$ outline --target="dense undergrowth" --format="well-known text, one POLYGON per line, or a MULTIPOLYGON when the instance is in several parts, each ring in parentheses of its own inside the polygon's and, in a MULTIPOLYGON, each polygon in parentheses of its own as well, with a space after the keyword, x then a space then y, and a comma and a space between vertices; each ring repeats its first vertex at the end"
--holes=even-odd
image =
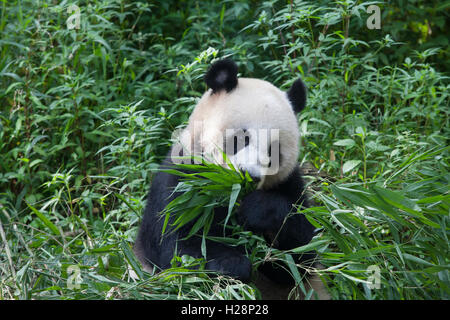
MULTIPOLYGON (((319 272, 333 299, 449 299, 449 263, 449 96, 448 4, 437 1, 404 1, 378 2, 382 14, 380 31, 366 28, 367 6, 376 2, 350 1, 145 1, 0 1, 0 299, 88 299, 99 298, 252 299, 260 297, 257 289, 230 279, 188 269, 199 262, 185 257, 175 258, 173 268, 152 276, 142 271, 131 251, 152 173, 170 146, 171 132, 183 125, 205 87, 202 76, 212 60, 230 55, 239 64, 241 76, 263 78, 284 89, 300 76, 309 87, 308 106, 298 118, 301 131, 301 162, 309 162, 327 176, 310 177, 311 193, 318 206, 302 211, 320 231, 308 248, 315 248, 325 269, 319 272), (78 28, 69 29, 77 20, 70 16, 80 11, 78 28)), ((292 269, 301 291, 300 275, 292 269)))

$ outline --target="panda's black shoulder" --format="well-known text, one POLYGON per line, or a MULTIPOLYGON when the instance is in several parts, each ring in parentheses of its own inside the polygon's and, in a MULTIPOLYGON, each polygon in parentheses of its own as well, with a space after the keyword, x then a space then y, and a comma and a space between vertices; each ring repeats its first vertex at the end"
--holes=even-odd
POLYGON ((303 206, 307 207, 306 187, 304 180, 302 176, 299 164, 297 164, 290 174, 289 174, 287 178, 275 186, 270 189, 276 192, 287 196, 295 201, 303 202, 303 206))

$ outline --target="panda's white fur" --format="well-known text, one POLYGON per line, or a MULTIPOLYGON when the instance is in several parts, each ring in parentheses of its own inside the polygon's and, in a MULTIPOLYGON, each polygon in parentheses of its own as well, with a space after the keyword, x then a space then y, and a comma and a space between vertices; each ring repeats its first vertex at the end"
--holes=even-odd
MULTIPOLYGON (((228 154, 228 159, 237 167, 261 179, 259 184, 259 188, 269 188, 286 178, 297 164, 299 132, 297 120, 286 93, 264 80, 249 78, 239 78, 232 95, 224 90, 213 94, 212 88, 206 91, 196 106, 189 119, 189 124, 181 134, 180 142, 189 153, 199 153, 206 158, 226 166, 226 162, 222 158, 222 153, 225 149, 224 141, 234 134, 235 130, 246 129, 249 133, 249 144, 241 149, 235 154, 228 154), (275 166, 276 170, 268 171, 268 160, 267 148, 260 148, 265 137, 275 137, 275 143, 279 143, 281 165, 275 166), (257 159, 249 159, 247 155, 257 155, 257 159)), ((270 144, 270 140, 266 145, 270 144)))

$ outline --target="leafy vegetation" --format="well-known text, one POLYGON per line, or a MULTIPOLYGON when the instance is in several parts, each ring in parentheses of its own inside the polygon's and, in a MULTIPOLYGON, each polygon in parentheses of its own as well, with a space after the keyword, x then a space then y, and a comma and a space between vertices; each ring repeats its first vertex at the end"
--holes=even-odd
MULTIPOLYGON (((172 215, 175 219, 173 223, 174 231, 184 226, 193 225, 187 237, 188 238, 192 236, 203 228, 203 242, 208 234, 208 233, 214 218, 214 208, 223 207, 228 207, 227 216, 224 225, 225 228, 232 215, 235 204, 245 195, 251 191, 256 189, 254 185, 253 181, 247 172, 243 173, 239 171, 228 161, 227 162, 231 169, 228 169, 216 164, 206 162, 200 158, 198 165, 190 164, 177 164, 174 169, 160 169, 163 171, 180 177, 180 182, 174 191, 182 193, 170 202, 162 213, 164 217, 164 224, 162 230, 162 234, 168 232, 169 219, 172 215)), ((224 153, 224 159, 226 159, 226 154, 224 153)), ((205 252, 205 248, 201 249, 205 252)))
MULTIPOLYGON (((174 257, 172 268, 158 274, 143 273, 130 248, 134 241, 153 171, 169 149, 171 132, 182 126, 205 88, 202 76, 212 60, 230 55, 239 64, 242 76, 263 78, 286 90, 297 77, 303 78, 309 89, 308 105, 299 118, 302 137, 301 162, 309 162, 325 176, 310 177, 311 194, 318 206, 300 211, 320 230, 309 246, 295 251, 316 250, 325 269, 318 271, 334 299, 449 299, 449 291, 449 130, 448 1, 391 1, 387 3, 356 1, 102 1, 73 1, 75 8, 65 1, 0 1, 0 299, 112 299, 116 298, 177 299, 259 299, 257 288, 192 268, 202 262, 185 257, 174 257), (382 11, 380 31, 366 28, 367 6, 376 3, 382 11), (380 279, 378 287, 373 287, 374 280, 380 279), (79 9, 79 27, 75 16, 79 9)), ((261 259, 288 260, 288 255, 269 250, 261 259)), ((299 288, 303 290, 300 276, 291 268, 299 288)), ((257 236, 249 237, 258 245, 257 236)))

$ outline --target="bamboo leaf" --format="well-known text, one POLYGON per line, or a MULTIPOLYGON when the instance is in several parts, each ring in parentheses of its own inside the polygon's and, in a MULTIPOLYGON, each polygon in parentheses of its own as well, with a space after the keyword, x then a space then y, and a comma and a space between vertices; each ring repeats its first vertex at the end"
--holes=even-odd
POLYGON ((38 217, 44 224, 45 225, 51 230, 54 235, 58 236, 62 236, 58 228, 43 214, 35 208, 28 203, 27 204, 27 205, 38 217))

